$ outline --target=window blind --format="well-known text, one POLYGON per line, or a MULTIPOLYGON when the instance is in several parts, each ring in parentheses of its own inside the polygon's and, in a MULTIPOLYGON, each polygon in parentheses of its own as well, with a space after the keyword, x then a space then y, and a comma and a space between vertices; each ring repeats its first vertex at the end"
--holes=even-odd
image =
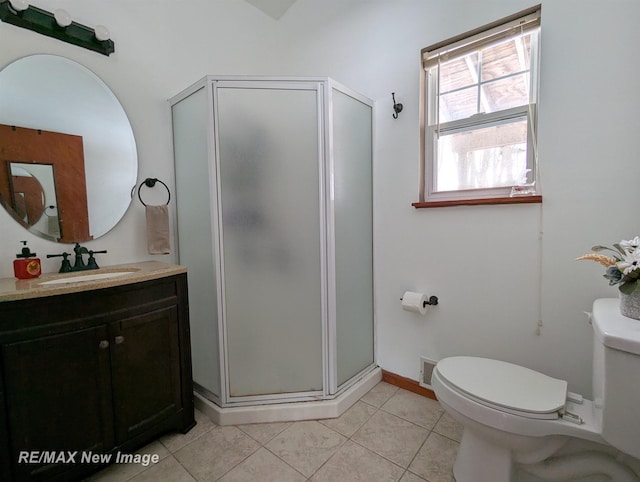
POLYGON ((428 69, 435 66, 439 63, 463 56, 487 46, 538 28, 540 24, 540 10, 538 6, 535 10, 517 14, 517 18, 512 18, 498 25, 489 25, 426 48, 422 50, 423 68, 428 69))

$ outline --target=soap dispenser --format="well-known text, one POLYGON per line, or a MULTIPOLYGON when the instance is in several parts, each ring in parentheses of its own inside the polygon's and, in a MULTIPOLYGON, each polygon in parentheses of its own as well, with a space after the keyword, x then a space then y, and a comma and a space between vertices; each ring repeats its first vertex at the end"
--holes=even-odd
POLYGON ((23 245, 21 253, 17 254, 17 259, 13 261, 14 267, 14 273, 16 278, 21 279, 30 279, 39 277, 41 273, 41 264, 40 259, 36 257, 36 253, 31 252, 27 245, 27 241, 22 241, 23 245))

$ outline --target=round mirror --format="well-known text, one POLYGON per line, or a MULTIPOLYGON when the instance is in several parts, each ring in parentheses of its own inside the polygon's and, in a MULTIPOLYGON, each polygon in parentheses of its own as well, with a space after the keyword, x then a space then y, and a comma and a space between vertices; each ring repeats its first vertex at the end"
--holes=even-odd
POLYGON ((32 55, 13 62, 0 71, 0 202, 10 215, 26 229, 43 238, 66 243, 83 242, 103 236, 118 223, 130 204, 137 177, 137 152, 132 129, 126 114, 114 94, 94 73, 76 62, 55 55, 32 55), (15 190, 14 182, 18 168, 35 178, 43 188, 44 196, 29 195, 15 190), (28 206, 28 198, 40 201, 40 206, 28 206), (41 214, 39 219, 24 217, 27 212, 41 214))

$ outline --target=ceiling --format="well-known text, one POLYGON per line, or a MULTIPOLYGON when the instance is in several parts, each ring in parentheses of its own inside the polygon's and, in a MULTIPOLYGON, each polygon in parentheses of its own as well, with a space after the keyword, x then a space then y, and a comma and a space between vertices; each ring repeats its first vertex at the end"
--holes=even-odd
POLYGON ((277 20, 283 15, 296 0, 246 0, 247 2, 256 7, 268 15, 277 20))

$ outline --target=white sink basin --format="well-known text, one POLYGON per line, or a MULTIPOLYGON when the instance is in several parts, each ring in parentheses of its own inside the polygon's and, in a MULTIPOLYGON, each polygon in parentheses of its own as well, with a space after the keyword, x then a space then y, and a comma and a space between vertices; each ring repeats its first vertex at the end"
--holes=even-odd
POLYGON ((122 276, 129 275, 134 271, 112 271, 114 272, 91 273, 87 273, 74 276, 61 278, 39 283, 39 285, 45 285, 43 286, 51 285, 66 284, 71 283, 92 281, 101 280, 122 276))

